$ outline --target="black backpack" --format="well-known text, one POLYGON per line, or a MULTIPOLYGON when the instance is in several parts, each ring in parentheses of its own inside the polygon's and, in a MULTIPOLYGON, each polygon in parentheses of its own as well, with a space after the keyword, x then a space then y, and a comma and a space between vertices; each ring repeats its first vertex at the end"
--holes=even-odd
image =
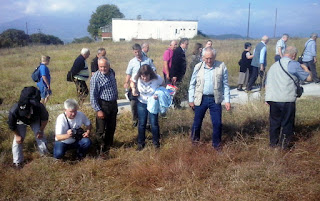
POLYGON ((34 104, 40 104, 41 96, 40 97, 40 92, 36 87, 32 86, 28 87, 24 87, 22 91, 21 92, 20 97, 18 103, 18 105, 22 105, 31 103, 34 104))

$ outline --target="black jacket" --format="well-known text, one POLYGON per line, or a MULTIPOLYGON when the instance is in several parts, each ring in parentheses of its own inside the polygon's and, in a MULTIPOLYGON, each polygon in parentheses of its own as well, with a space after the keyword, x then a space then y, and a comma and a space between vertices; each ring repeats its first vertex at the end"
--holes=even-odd
POLYGON ((92 60, 91 65, 91 72, 93 72, 93 73, 97 71, 98 69, 98 57, 97 56, 92 60))
POLYGON ((39 121, 37 120, 43 121, 47 121, 49 117, 48 111, 47 111, 45 107, 42 103, 32 104, 33 113, 30 118, 22 117, 19 114, 19 108, 18 103, 17 103, 13 105, 9 112, 8 121, 9 128, 13 131, 16 130, 17 126, 17 121, 19 120, 28 125, 32 124, 34 122, 39 121))
POLYGON ((85 58, 80 54, 75 60, 71 69, 71 71, 73 75, 77 75, 79 72, 85 68, 85 58))
POLYGON ((177 81, 181 81, 184 75, 185 75, 186 69, 186 59, 185 54, 182 48, 180 47, 179 47, 174 50, 172 60, 172 65, 170 69, 170 78, 175 77, 177 77, 177 81))

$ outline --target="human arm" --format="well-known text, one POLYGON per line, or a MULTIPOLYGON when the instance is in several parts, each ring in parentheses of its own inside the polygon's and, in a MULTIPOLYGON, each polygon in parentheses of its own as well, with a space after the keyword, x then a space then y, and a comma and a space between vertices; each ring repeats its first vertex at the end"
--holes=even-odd
POLYGON ((166 80, 167 78, 169 81, 170 77, 169 75, 171 74, 169 72, 168 61, 163 61, 164 66, 163 69, 164 67, 164 72, 166 76, 166 80))
POLYGON ((223 81, 224 95, 225 107, 228 112, 231 108, 230 99, 230 88, 228 82, 228 72, 227 68, 224 63, 220 64, 223 65, 223 81))
POLYGON ((45 83, 49 91, 51 89, 50 86, 49 81, 46 76, 42 76, 43 80, 45 83))
POLYGON ((278 47, 277 47, 279 54, 281 58, 283 57, 282 50, 281 46, 280 46, 278 47))
POLYGON ((131 75, 127 74, 125 79, 124 88, 127 89, 128 89, 130 83, 131 75))
POLYGON ((196 81, 196 77, 198 72, 197 67, 195 67, 193 72, 191 78, 189 86, 188 95, 189 102, 189 106, 193 109, 194 109, 194 99, 195 91, 196 81))
POLYGON ((267 62, 265 61, 266 57, 265 59, 266 51, 266 46, 265 46, 261 49, 260 54, 260 61, 259 59, 260 66, 260 70, 263 71, 264 71, 264 66, 265 68, 264 64, 267 62))
POLYGON ((254 56, 249 53, 251 52, 247 52, 246 55, 247 60, 248 59, 252 59, 253 57, 254 56))
POLYGON ((90 123, 90 125, 86 126, 86 130, 83 134, 83 137, 88 137, 86 138, 90 137, 90 134, 92 126, 90 123))

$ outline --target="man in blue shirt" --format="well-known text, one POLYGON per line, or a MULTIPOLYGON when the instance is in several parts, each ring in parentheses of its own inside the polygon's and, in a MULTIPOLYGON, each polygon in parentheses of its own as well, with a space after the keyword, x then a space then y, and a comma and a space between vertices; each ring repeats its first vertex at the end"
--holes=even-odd
POLYGON ((45 105, 49 99, 49 97, 51 94, 51 89, 50 85, 51 81, 50 71, 47 65, 49 65, 50 59, 50 57, 48 56, 42 56, 41 58, 41 62, 39 67, 40 75, 40 80, 37 84, 38 87, 40 91, 41 97, 41 103, 45 105))
POLYGON ((251 73, 249 70, 249 80, 248 85, 246 91, 251 91, 252 88, 257 79, 258 75, 260 76, 260 88, 262 88, 264 84, 265 70, 267 63, 267 49, 266 44, 267 44, 269 40, 268 36, 264 35, 266 36, 263 36, 261 42, 257 44, 257 45, 254 51, 254 56, 251 63, 252 68, 251 69, 251 73))
MULTIPOLYGON (((130 60, 127 67, 126 72, 126 77, 124 85, 124 87, 127 91, 130 83, 130 79, 135 77, 141 66, 145 64, 149 65, 155 72, 156 70, 156 68, 153 63, 152 60, 143 54, 142 53, 142 49, 140 45, 138 44, 134 44, 132 47, 133 53, 135 57, 130 60)), ((137 99, 135 98, 130 100, 131 108, 132 115, 133 127, 136 127, 138 124, 137 103, 137 99)))
POLYGON ((280 60, 272 65, 269 70, 266 82, 266 95, 265 100, 270 106, 270 115, 269 119, 270 123, 270 127, 269 131, 270 135, 270 146, 275 147, 279 146, 284 149, 287 149, 291 147, 291 142, 294 131, 294 127, 296 106, 295 104, 297 96, 296 89, 296 83, 299 83, 299 80, 308 81, 312 81, 311 73, 305 65, 301 64, 295 60, 298 50, 294 47, 290 46, 285 49, 284 56, 280 60))
POLYGON ((212 145, 216 150, 220 150, 221 148, 222 119, 221 118, 222 110, 221 103, 224 99, 226 110, 230 110, 231 106, 230 101, 230 91, 228 83, 228 72, 227 68, 224 63, 219 61, 215 60, 216 56, 216 51, 209 47, 204 50, 203 62, 197 64, 194 69, 191 79, 189 89, 189 105, 195 112, 194 120, 192 128, 191 138, 193 143, 196 143, 200 141, 200 133, 203 119, 207 110, 210 109, 210 113, 211 119, 213 126, 212 141, 212 145))
POLYGON ((118 111, 118 107, 117 103, 118 95, 117 85, 115 76, 115 72, 110 68, 110 64, 106 57, 100 57, 98 60, 98 64, 99 70, 95 72, 90 81, 90 100, 92 107, 96 112, 96 133, 100 147, 100 151, 99 149, 101 155, 108 154, 110 149, 113 144, 113 140, 116 127, 116 118, 118 111))
POLYGON ((313 33, 312 33, 310 38, 305 44, 305 50, 303 56, 303 62, 309 69, 312 73, 312 77, 314 82, 319 83, 320 81, 317 75, 316 67, 317 57, 316 59, 317 53, 317 49, 316 42, 318 35, 319 34, 313 33))

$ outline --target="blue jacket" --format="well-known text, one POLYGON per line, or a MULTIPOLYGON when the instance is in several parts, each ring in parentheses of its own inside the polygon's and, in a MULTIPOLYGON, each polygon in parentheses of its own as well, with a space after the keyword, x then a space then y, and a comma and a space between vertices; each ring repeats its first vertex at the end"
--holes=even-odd
POLYGON ((149 98, 148 99, 147 105, 147 109, 150 113, 155 114, 162 113, 162 114, 166 112, 172 103, 173 97, 173 96, 169 94, 172 92, 164 87, 161 87, 157 88, 154 94, 155 95, 159 96, 158 97, 157 99, 154 99, 153 96, 149 98))

